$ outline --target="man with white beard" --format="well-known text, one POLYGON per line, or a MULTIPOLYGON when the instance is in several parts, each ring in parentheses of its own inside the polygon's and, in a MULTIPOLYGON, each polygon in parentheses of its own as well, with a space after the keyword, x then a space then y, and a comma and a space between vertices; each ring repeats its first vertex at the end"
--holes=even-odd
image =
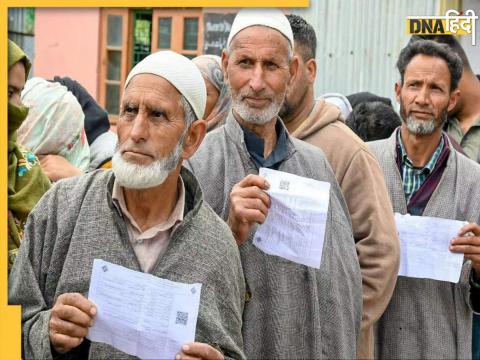
POLYGON ((293 56, 293 34, 288 20, 281 11, 274 9, 243 9, 237 15, 232 25, 227 47, 222 54, 223 71, 232 97, 233 111, 229 114, 225 125, 209 133, 198 152, 187 162, 199 180, 206 199, 217 213, 230 225, 239 247, 247 288, 242 330, 246 358, 262 359, 325 358, 354 359, 356 355, 362 308, 362 289, 361 276, 347 208, 334 174, 320 149, 290 137, 278 115, 289 83, 296 74, 299 60, 293 56), (258 175, 261 166, 331 183, 323 253, 319 270, 263 252, 251 243, 257 224, 263 223, 268 215, 270 198, 266 191, 268 183, 258 175))
POLYGON ((57 356, 68 359, 105 358, 123 359, 132 357, 108 345, 84 340, 95 319, 97 307, 83 295, 88 291, 94 258, 101 259, 176 282, 202 284, 200 305, 194 342, 182 346, 176 359, 190 358, 203 359, 243 358, 241 324, 245 287, 238 250, 229 228, 202 199, 202 193, 194 176, 181 163, 196 151, 204 137, 206 125, 202 119, 206 102, 205 83, 197 67, 185 57, 170 51, 151 54, 134 67, 127 78, 117 128, 119 143, 113 159, 113 170, 98 171, 59 182, 40 201, 29 217, 23 242, 9 280, 9 303, 22 305, 23 354, 25 358, 51 358, 57 356))
MULTIPOLYGON (((480 166, 455 150, 441 127, 447 119, 447 112, 455 107, 459 93, 457 86, 462 74, 462 64, 460 58, 445 45, 426 40, 421 40, 410 44, 401 51, 397 64, 401 79, 395 85, 396 96, 401 108, 402 125, 387 139, 368 143, 382 168, 395 212, 406 214, 464 221, 472 223, 458 229, 458 235, 448 243, 450 251, 464 254, 465 258, 459 283, 399 276, 390 303, 377 324, 375 357, 391 359, 471 359, 472 311, 480 312, 480 227, 476 224, 480 223, 480 166)), ((439 262, 438 267, 446 266, 439 262)), ((427 249, 424 256, 429 257, 427 249)))

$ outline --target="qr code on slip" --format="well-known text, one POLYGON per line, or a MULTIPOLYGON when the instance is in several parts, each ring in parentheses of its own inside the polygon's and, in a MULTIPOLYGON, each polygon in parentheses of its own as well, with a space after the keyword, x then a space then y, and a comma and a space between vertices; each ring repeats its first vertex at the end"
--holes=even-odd
POLYGON ((177 311, 175 324, 185 325, 186 327, 188 320, 188 312, 185 312, 177 311))
POLYGON ((289 190, 290 182, 286 180, 280 180, 280 182, 279 186, 280 190, 284 190, 287 191, 289 190))

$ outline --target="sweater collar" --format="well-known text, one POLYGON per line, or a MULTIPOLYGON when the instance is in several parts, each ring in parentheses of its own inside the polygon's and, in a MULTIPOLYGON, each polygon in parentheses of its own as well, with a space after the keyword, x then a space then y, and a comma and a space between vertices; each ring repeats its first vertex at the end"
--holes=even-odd
MULTIPOLYGON (((231 110, 225 122, 225 130, 227 134, 233 141, 233 143, 240 147, 244 153, 249 154, 247 146, 245 142, 244 132, 241 126, 237 121, 234 116, 231 110)), ((284 138, 285 154, 283 157, 282 161, 284 161, 291 157, 296 151, 295 147, 293 143, 292 139, 284 125, 282 120, 277 116, 277 122, 276 127, 281 127, 281 130, 277 131, 277 134, 284 133, 285 139, 284 138)))

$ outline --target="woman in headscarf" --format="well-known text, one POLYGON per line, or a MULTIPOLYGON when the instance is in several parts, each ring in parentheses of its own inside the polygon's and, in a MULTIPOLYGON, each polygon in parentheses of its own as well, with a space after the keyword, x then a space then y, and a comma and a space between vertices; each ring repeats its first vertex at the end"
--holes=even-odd
POLYGON ((42 171, 38 159, 33 153, 17 143, 17 131, 20 126, 27 116, 29 109, 22 104, 20 97, 20 93, 25 84, 31 65, 25 53, 16 44, 9 40, 8 51, 8 271, 12 266, 20 245, 26 220, 30 212, 50 186, 50 182, 42 171))
POLYGON ((63 77, 55 76, 53 81, 61 84, 67 88, 76 98, 81 106, 85 117, 85 131, 90 149, 90 159, 89 172, 100 168, 105 169, 111 168, 111 160, 113 156, 117 142, 117 134, 110 129, 110 124, 108 114, 96 101, 80 83, 69 77, 63 77))
POLYGON ((30 109, 27 117, 18 130, 18 141, 33 151, 40 159, 45 172, 53 182, 59 178, 78 175, 87 170, 90 162, 90 151, 84 128, 84 114, 79 103, 73 94, 64 86, 55 82, 50 82, 42 78, 36 77, 27 81, 22 92, 22 102, 30 109), (60 173, 65 172, 64 176, 58 176, 52 173, 52 169, 44 166, 54 162, 43 160, 42 156, 56 155, 56 159, 61 156, 69 162, 63 162, 55 170, 60 173), (75 167, 77 171, 70 171, 75 167))
POLYGON ((221 58, 214 55, 201 55, 192 60, 197 66, 201 72, 206 84, 207 94, 207 102, 204 116, 207 123, 207 132, 212 130, 224 124, 227 116, 231 108, 231 97, 227 85, 224 81, 224 77, 221 65, 221 58))

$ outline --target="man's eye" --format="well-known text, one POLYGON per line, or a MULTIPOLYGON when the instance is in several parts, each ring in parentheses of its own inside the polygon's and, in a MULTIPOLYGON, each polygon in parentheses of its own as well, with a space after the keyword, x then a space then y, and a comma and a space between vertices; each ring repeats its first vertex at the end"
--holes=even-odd
POLYGON ((162 111, 152 111, 152 113, 151 113, 153 117, 159 118, 161 117, 165 117, 165 113, 162 111))
POLYGON ((136 111, 136 109, 134 107, 130 106, 126 105, 128 106, 124 106, 123 109, 122 114, 125 115, 131 115, 135 113, 136 111))
POLYGON ((276 69, 278 67, 275 63, 271 62, 266 62, 265 65, 268 69, 276 69))
POLYGON ((136 108, 127 105, 122 108, 122 110, 120 116, 127 118, 132 118, 134 117, 136 112, 136 108))

